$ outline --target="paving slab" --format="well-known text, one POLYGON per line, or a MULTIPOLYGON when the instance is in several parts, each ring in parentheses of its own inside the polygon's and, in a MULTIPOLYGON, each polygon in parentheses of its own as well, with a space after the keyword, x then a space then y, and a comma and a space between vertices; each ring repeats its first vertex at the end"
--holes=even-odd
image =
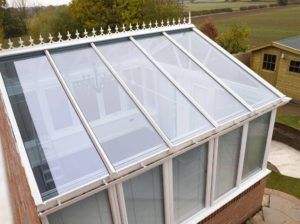
POLYGON ((292 177, 299 178, 300 178, 300 152, 293 148, 283 143, 276 141, 272 141, 270 150, 269 159, 267 160, 277 167, 281 174, 292 177))

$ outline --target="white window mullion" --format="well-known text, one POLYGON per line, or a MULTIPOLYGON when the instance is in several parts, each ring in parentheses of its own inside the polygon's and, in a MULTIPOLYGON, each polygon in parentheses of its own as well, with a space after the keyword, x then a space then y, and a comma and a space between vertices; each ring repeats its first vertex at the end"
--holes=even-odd
POLYGON ((114 224, 121 224, 121 216, 118 201, 118 197, 117 193, 116 188, 115 186, 112 186, 108 188, 108 194, 111 210, 113 220, 114 224))
POLYGON ((244 162, 246 147, 247 139, 248 135, 248 131, 249 123, 246 123, 243 127, 242 137, 240 153, 239 160, 238 170, 237 177, 236 186, 238 186, 240 185, 242 181, 242 177, 244 162))
POLYGON ((165 222, 166 224, 170 224, 174 223, 174 214, 173 195, 173 180, 172 159, 168 159, 163 165, 163 176, 164 196, 164 203, 165 213, 164 211, 165 217, 165 222))
POLYGON ((118 197, 119 211, 120 209, 121 220, 122 224, 128 224, 128 222, 126 206, 124 194, 122 183, 118 184, 117 183, 116 188, 118 197))
POLYGON ((42 216, 40 219, 42 224, 49 224, 48 218, 46 216, 42 216))
POLYGON ((205 207, 207 208, 211 206, 211 199, 212 181, 213 163, 214 145, 214 139, 213 139, 209 141, 208 158, 207 167, 207 171, 206 188, 206 192, 205 207))
POLYGON ((275 108, 271 113, 271 115, 269 127, 267 141, 266 145, 264 158, 263 163, 263 164, 262 168, 265 169, 267 168, 268 157, 271 145, 272 138, 273 134, 274 127, 276 116, 277 111, 275 108))
POLYGON ((214 149, 213 158, 213 166, 212 179, 211 196, 211 204, 213 204, 215 196, 216 180, 217 174, 217 170, 218 154, 218 149, 219 141, 219 137, 215 139, 214 143, 214 147, 213 151, 214 149))

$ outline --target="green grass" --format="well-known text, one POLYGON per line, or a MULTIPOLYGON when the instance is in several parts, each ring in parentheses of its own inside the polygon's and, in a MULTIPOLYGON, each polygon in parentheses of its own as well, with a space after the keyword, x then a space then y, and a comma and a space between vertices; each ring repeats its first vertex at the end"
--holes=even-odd
POLYGON ((246 2, 214 2, 208 3, 210 2, 200 3, 186 3, 185 6, 185 10, 188 11, 198 11, 215 9, 226 8, 231 8, 235 11, 241 9, 239 8, 243 6, 262 5, 268 5, 273 3, 277 3, 275 1, 271 1, 253 2, 248 1, 250 2, 244 1, 246 2))
POLYGON ((227 29, 233 24, 241 22, 246 24, 249 26, 251 34, 250 35, 250 48, 261 45, 270 43, 272 41, 278 40, 289 37, 293 36, 300 35, 300 6, 292 6, 294 7, 271 9, 273 10, 267 10, 264 12, 253 12, 242 15, 240 14, 236 15, 229 13, 227 17, 221 17, 215 20, 220 33, 227 29))
POLYGON ((300 130, 300 116, 288 116, 278 115, 276 119, 276 122, 287 125, 288 126, 292 127, 296 129, 300 130))
POLYGON ((300 198, 300 179, 289 177, 273 172, 267 177, 267 188, 269 188, 281 191, 294 196, 298 198, 300 198))

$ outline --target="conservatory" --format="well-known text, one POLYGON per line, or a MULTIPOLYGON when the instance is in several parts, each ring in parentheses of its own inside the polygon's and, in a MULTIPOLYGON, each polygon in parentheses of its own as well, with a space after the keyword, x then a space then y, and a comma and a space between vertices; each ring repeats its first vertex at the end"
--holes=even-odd
POLYGON ((9 40, 8 49, 0 50, 1 94, 16 141, 17 147, 39 218, 44 223, 56 224, 107 223, 149 224, 198 223, 265 177, 269 172, 266 167, 277 107, 287 103, 289 99, 200 32, 188 19, 154 24, 108 29, 108 33, 94 30, 89 34, 86 30, 82 36, 77 32, 73 40, 70 32, 64 39, 60 34, 57 38, 49 37, 47 42, 41 37, 38 44, 30 38, 28 46, 20 39, 18 48, 9 40))

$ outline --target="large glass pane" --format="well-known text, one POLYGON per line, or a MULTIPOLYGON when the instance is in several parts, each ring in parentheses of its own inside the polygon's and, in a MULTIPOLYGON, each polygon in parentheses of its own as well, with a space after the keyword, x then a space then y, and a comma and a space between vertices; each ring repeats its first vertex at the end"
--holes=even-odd
POLYGON ((237 174, 241 144, 242 130, 244 129, 241 127, 233 131, 220 137, 219 138, 218 148, 217 161, 216 177, 215 186, 215 194, 214 192, 215 199, 219 198, 222 195, 235 187, 237 178, 237 174))
POLYGON ((5 84, 21 134, 40 192, 44 200, 75 188, 108 174, 97 152, 88 136, 55 75, 45 56, 39 56, 28 59, 21 59, 14 61, 6 61, 0 63, 0 71, 3 77, 5 84))
POLYGON ((164 36, 161 34, 154 36, 139 38, 137 40, 152 56, 189 94, 219 123, 223 123, 241 115, 248 113, 248 110, 241 104, 230 94, 213 79, 192 60, 187 56, 170 41, 164 36))
POLYGON ((63 77, 78 103, 103 148, 107 154, 110 160, 116 168, 120 168, 153 153, 167 148, 162 140, 153 128, 121 87, 113 76, 105 66, 91 47, 85 48, 74 49, 56 52, 51 54, 63 77))
POLYGON ((124 183, 123 184, 124 193, 127 213, 128 223, 133 224, 164 224, 164 204, 163 187, 162 170, 160 166, 159 166, 124 183))
POLYGON ((164 76, 143 54, 132 42, 127 40, 104 44, 97 46, 125 82, 130 89, 136 96, 153 118, 160 127, 173 142, 176 142, 192 135, 206 131, 212 127, 211 125, 203 116, 164 76))
POLYGON ((189 217, 198 212, 205 206, 205 199, 207 170, 208 148, 208 144, 204 144, 173 159, 173 182, 174 204, 174 209, 175 223, 180 223, 189 217))
POLYGON ((170 33, 171 37, 172 37, 180 44, 184 47, 194 56, 205 66, 218 77, 222 79, 224 82, 250 105, 255 108, 266 104, 278 98, 275 94, 268 89, 239 66, 200 36, 193 31, 183 31, 185 32, 170 33))
POLYGON ((242 177, 245 179, 247 178, 258 171, 262 169, 263 162, 265 151, 268 134, 271 113, 267 113, 267 114, 261 116, 254 120, 249 123, 248 135, 247 140, 245 156, 244 162, 243 173, 242 177))
POLYGON ((107 191, 106 190, 92 196, 82 200, 72 205, 50 215, 48 217, 49 224, 113 224, 113 222, 108 197, 107 191))

